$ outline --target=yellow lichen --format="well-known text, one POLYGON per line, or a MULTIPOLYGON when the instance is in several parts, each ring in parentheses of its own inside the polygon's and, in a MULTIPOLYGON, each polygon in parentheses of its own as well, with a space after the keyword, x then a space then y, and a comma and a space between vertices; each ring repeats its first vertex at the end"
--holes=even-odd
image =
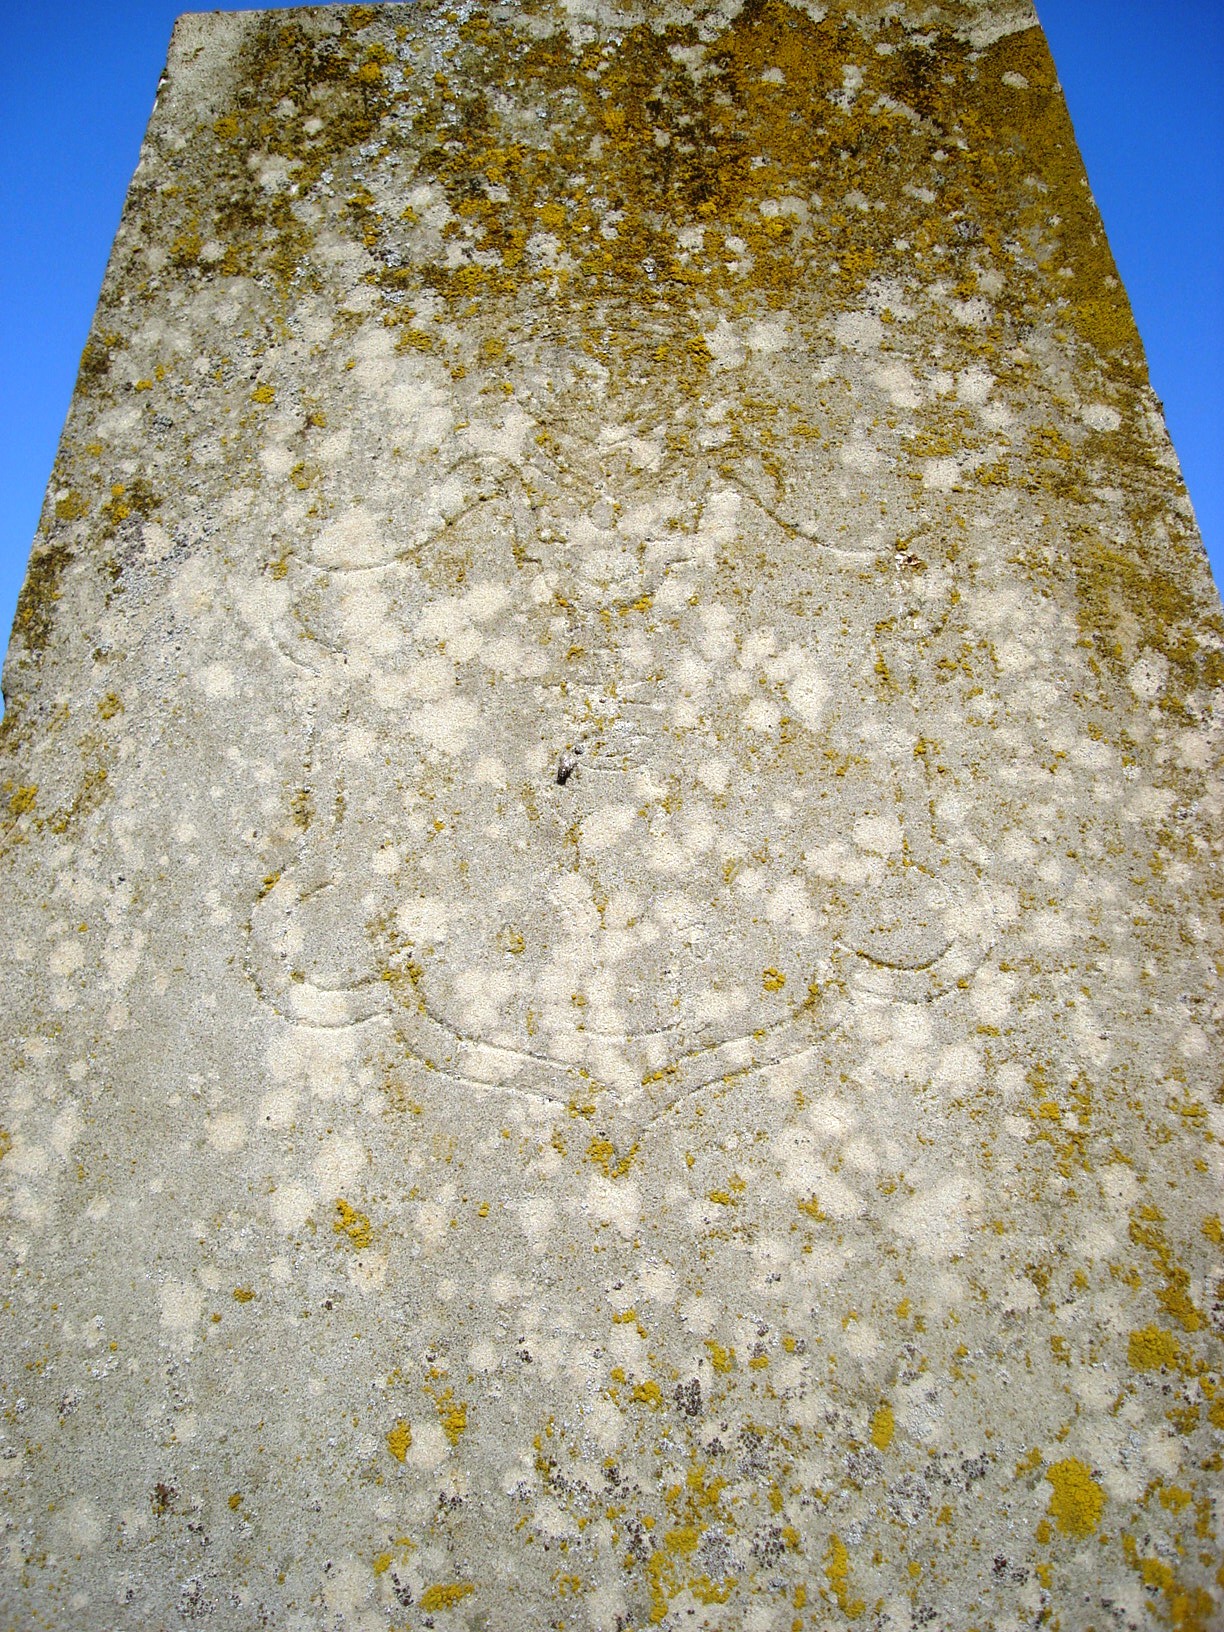
MULTIPOLYGON (((1217 1625, 1216 1604, 1210 1594, 1201 1588, 1183 1583, 1170 1563, 1157 1557, 1140 1555, 1135 1539, 1132 1535, 1124 1533, 1122 1539, 1124 1556, 1129 1567, 1138 1572, 1144 1585, 1149 1591, 1163 1595, 1163 1604, 1158 1611, 1160 1618, 1176 1632, 1207 1632, 1217 1625)), ((1217 1584, 1224 1585, 1224 1568, 1216 1574, 1217 1584)), ((1158 1609, 1153 1603, 1149 1608, 1158 1609)))
POLYGON ((370 1246, 373 1238, 373 1227, 368 1216, 354 1208, 344 1198, 337 1198, 336 1205, 338 1216, 333 1222, 333 1231, 347 1238, 352 1245, 359 1250, 364 1250, 370 1246))
POLYGON ((1045 1476, 1052 1488, 1047 1510, 1061 1534, 1081 1539, 1091 1535, 1097 1528, 1105 1503, 1105 1494, 1102 1488, 1092 1477, 1091 1470, 1074 1456, 1048 1466, 1045 1476))
POLYGON ((423 1614, 455 1607, 475 1591, 474 1585, 466 1583, 439 1583, 426 1588, 421 1597, 419 1607, 423 1614))
POLYGON ((728 1373, 733 1370, 735 1359, 735 1352, 734 1348, 725 1347, 713 1339, 705 1339, 705 1346, 709 1354, 711 1363, 715 1371, 722 1373, 728 1373))
POLYGON ((864 1600, 851 1598, 849 1581, 850 1565, 848 1550, 839 1536, 835 1533, 831 1535, 825 1558, 824 1573, 840 1609, 850 1619, 856 1619, 862 1615, 866 1607, 864 1600))
POLYGON ((203 244, 200 233, 194 227, 188 227, 173 238, 170 247, 170 258, 173 263, 182 268, 192 265, 198 260, 203 244))
POLYGON ((739 1174, 733 1174, 725 1186, 708 1192, 708 1200, 716 1205, 731 1207, 738 1205, 740 1198, 746 1190, 746 1182, 739 1174))
POLYGON ((456 1446, 467 1427, 467 1404, 454 1400, 452 1388, 448 1387, 439 1394, 435 1395, 435 1404, 444 1434, 452 1446, 456 1446))
POLYGON ((895 1418, 892 1408, 887 1402, 883 1402, 878 1407, 872 1417, 870 1435, 873 1444, 881 1451, 888 1449, 893 1439, 895 1431, 895 1418))
MULTIPOLYGON (((736 1576, 725 1576, 715 1584, 706 1573, 690 1574, 686 1563, 698 1554, 704 1531, 703 1515, 716 1508, 723 1482, 717 1479, 707 1486, 700 1465, 689 1470, 683 1486, 673 1486, 668 1493, 668 1504, 686 1509, 683 1521, 666 1529, 647 1564, 651 1598, 650 1622, 657 1625, 666 1618, 672 1597, 685 1589, 704 1605, 727 1603, 736 1585, 736 1576)), ((653 1529, 653 1516, 647 1515, 643 1517, 643 1528, 653 1529)))
POLYGON ((624 1177, 632 1166, 638 1151, 638 1144, 634 1143, 627 1152, 619 1156, 613 1142, 601 1135, 592 1138, 587 1148, 586 1157, 592 1164, 600 1168, 607 1178, 616 1179, 624 1177))
POLYGON ((1148 1204, 1140 1207, 1132 1217, 1128 1232, 1131 1241, 1149 1251, 1165 1283, 1156 1293, 1157 1301, 1168 1315, 1177 1321, 1185 1331, 1193 1333, 1202 1329, 1204 1317, 1189 1295, 1190 1275, 1177 1260, 1165 1233, 1160 1227, 1165 1221, 1158 1207, 1148 1204))
POLYGON ((406 1454, 413 1440, 411 1425, 404 1418, 399 1418, 385 1436, 388 1450, 394 1459, 402 1463, 405 1461, 406 1454))
POLYGON ((70 522, 82 519, 89 513, 89 506, 87 502, 77 490, 70 490, 66 496, 55 503, 55 515, 57 520, 70 522))
POLYGON ((1128 1343, 1128 1362, 1133 1368, 1144 1371, 1158 1370, 1164 1367, 1175 1367, 1180 1359, 1181 1349, 1177 1340, 1170 1332, 1153 1325, 1130 1332, 1128 1343))

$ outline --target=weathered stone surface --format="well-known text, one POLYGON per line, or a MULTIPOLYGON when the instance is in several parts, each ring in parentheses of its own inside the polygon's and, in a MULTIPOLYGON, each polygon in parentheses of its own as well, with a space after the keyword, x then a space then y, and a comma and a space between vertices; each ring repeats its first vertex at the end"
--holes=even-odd
POLYGON ((187 17, 181 22, 110 268, 8 653, 3 751, 4 1057, 3 1626, 311 1628, 1098 1628, 1217 1626, 1221 1446, 1217 837, 1221 627, 1218 603, 1041 37, 1025 4, 464 4, 187 17))

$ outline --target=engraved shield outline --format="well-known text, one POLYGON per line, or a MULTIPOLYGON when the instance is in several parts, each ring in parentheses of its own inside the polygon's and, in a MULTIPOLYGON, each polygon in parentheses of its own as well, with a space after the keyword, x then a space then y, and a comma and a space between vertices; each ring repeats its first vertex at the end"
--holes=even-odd
MULTIPOLYGON (((300 859, 264 890, 252 908, 244 964, 257 988, 274 1009, 296 1024, 343 1028, 390 1015, 406 1055, 457 1083, 481 1090, 519 1092, 563 1102, 598 1100, 611 1119, 642 1127, 667 1108, 714 1085, 727 1085, 829 1039, 841 1022, 848 988, 886 1000, 933 1002, 981 961, 992 938, 988 928, 961 935, 946 930, 947 910, 976 890, 971 868, 950 858, 935 836, 923 762, 913 788, 891 766, 898 805, 906 811, 906 852, 901 870, 849 915, 842 933, 813 960, 805 992, 782 1012, 728 1034, 669 1049, 633 1084, 613 1088, 579 1058, 497 1040, 458 1023, 433 999, 428 970, 401 940, 382 970, 338 981, 320 981, 294 970, 269 921, 326 898, 338 885, 320 856, 300 859)), ((512 517, 516 551, 530 561, 540 561, 530 498, 513 466, 468 454, 438 468, 442 482, 467 475, 476 490, 465 503, 455 505, 425 545, 454 530, 494 500, 512 517)), ((276 636, 273 643, 313 693, 321 680, 331 685, 348 660, 341 646, 316 645, 309 661, 276 636)), ((326 564, 326 578, 405 571, 405 550, 383 560, 326 564)), ((770 525, 793 538, 807 537, 742 483, 728 482, 770 525)), ((610 772, 595 753, 581 762, 580 775, 590 778, 610 772)), ((594 451, 586 439, 575 439, 585 447, 588 464, 594 451)))

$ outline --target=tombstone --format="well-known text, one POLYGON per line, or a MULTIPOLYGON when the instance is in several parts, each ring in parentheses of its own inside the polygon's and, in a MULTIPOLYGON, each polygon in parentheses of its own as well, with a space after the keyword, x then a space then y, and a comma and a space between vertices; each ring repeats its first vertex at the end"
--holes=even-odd
POLYGON ((391 1628, 1201 1627, 1217 1623, 1222 1412, 1217 899, 1221 610, 1041 33, 1026 3, 462 3, 194 15, 180 19, 105 283, 33 552, 6 668, 2 757, 5 1071, 0 1177, 6 1220, 3 1618, 13 1626, 391 1628))

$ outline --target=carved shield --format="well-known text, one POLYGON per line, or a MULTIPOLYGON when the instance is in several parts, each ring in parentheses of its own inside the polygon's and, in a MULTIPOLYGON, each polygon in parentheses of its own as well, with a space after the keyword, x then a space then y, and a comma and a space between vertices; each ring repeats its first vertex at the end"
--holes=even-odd
POLYGON ((929 652, 946 612, 939 584, 916 592, 877 537, 824 543, 771 499, 759 469, 700 457, 668 460, 654 445, 551 426, 519 464, 456 436, 397 516, 381 520, 359 504, 318 527, 308 557, 289 562, 279 612, 266 626, 312 698, 305 799, 311 809, 252 911, 248 966, 261 991, 296 1024, 347 1027, 389 1013, 406 1053, 462 1091, 521 1093, 577 1104, 630 1135, 680 1098, 733 1084, 833 1035, 850 991, 931 1002, 980 962, 991 932, 968 859, 939 841, 932 810, 930 759, 908 697, 916 651, 929 652), (344 755, 356 746, 375 766, 381 796, 351 810, 343 797, 344 755), (852 586, 858 611, 852 628, 840 613, 852 586), (337 879, 369 878, 358 899, 337 879))

